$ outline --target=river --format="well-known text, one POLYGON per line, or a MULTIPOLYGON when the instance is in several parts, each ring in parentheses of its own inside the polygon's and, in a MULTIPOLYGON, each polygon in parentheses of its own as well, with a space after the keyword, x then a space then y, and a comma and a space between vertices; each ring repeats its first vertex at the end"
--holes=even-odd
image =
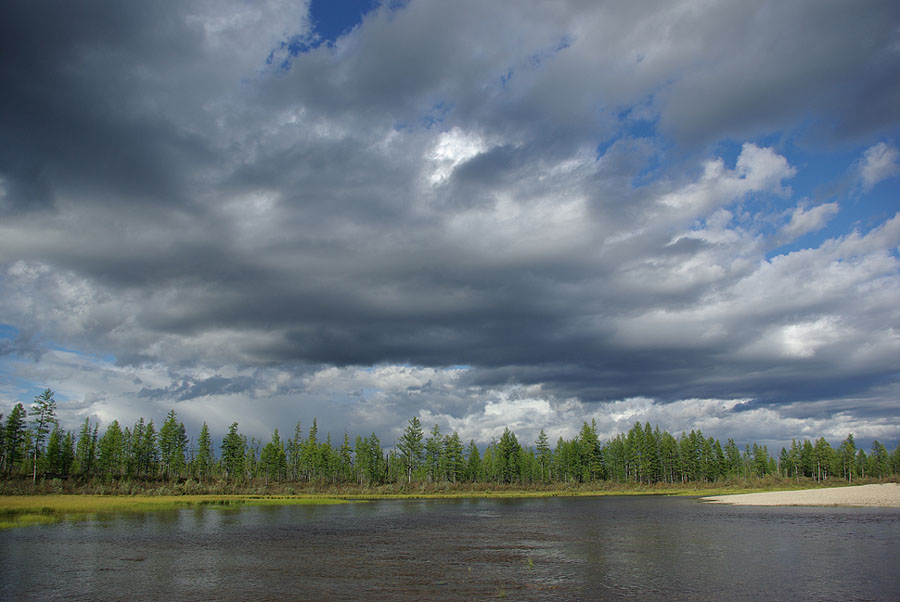
POLYGON ((694 498, 624 497, 383 501, 327 506, 204 508, 104 516, 0 532, 0 599, 13 600, 474 600, 506 598, 513 600, 900 600, 900 509, 802 508, 757 508, 705 504, 694 498))

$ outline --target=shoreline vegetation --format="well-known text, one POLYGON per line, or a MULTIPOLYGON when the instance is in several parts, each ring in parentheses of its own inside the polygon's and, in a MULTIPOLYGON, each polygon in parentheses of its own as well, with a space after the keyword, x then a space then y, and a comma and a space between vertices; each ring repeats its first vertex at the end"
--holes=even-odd
POLYGON ((276 427, 268 442, 243 435, 234 421, 218 445, 205 421, 195 439, 171 409, 159 427, 142 417, 129 428, 112 419, 101 434, 100 424, 86 417, 78 433, 64 429, 57 418, 54 392, 48 389, 35 397, 30 412, 20 402, 4 417, 0 413, 0 503, 8 496, 46 495, 26 509, 0 504, 0 517, 30 515, 35 521, 52 520, 56 514, 79 513, 72 505, 89 507, 90 496, 124 496, 119 504, 141 506, 145 497, 157 504, 248 504, 274 499, 339 500, 588 495, 718 495, 900 480, 900 443, 892 452, 878 440, 873 441, 870 453, 857 446, 852 433, 835 448, 824 439, 796 441, 776 454, 765 445, 745 444, 742 450, 731 437, 724 442, 695 430, 678 435, 637 421, 631 429, 603 441, 595 421, 585 422, 573 438, 558 437, 555 446, 543 429, 532 443, 521 441, 510 428, 484 446, 464 442, 457 432, 443 433, 436 423, 430 430, 414 415, 391 446, 384 446, 377 435, 334 438, 327 432, 322 437, 315 417, 307 430, 297 421, 292 434, 283 438, 276 427), (68 494, 85 496, 76 504, 70 495, 63 507, 46 506, 50 496, 68 494))
MULTIPOLYGON (((285 488, 247 483, 240 489, 223 482, 206 484, 206 493, 186 493, 170 484, 124 483, 100 493, 95 487, 99 484, 70 482, 65 488, 58 482, 40 481, 35 493, 11 493, 5 486, 0 499, 0 529, 53 523, 68 519, 76 520, 106 514, 161 511, 197 507, 223 508, 244 506, 319 505, 386 500, 411 500, 613 496, 631 495, 693 496, 715 503, 778 505, 900 505, 900 487, 895 480, 888 482, 897 501, 885 503, 859 503, 860 496, 833 498, 812 498, 810 503, 777 496, 787 493, 814 493, 834 490, 857 491, 886 486, 885 482, 872 480, 859 487, 836 479, 825 483, 810 480, 798 482, 790 479, 767 478, 731 481, 726 483, 644 484, 599 483, 567 487, 555 486, 515 487, 492 484, 418 484, 412 487, 396 486, 364 487, 312 486, 286 492, 285 488), (776 496, 769 498, 753 498, 760 494, 776 496)), ((200 484, 183 482, 187 490, 195 491, 200 484)))

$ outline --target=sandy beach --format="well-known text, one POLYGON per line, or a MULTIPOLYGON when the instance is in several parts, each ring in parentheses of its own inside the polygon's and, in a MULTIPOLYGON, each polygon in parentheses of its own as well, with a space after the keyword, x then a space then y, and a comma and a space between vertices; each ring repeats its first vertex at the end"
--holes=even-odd
POLYGON ((900 484, 893 483, 805 490, 726 495, 703 497, 703 501, 722 504, 764 506, 837 506, 860 507, 900 507, 900 484))

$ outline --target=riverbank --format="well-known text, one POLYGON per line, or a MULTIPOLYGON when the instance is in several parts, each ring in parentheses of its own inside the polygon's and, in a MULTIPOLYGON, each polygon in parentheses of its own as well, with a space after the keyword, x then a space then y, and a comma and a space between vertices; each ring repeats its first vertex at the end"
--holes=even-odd
POLYGON ((700 498, 704 501, 719 504, 759 506, 835 506, 858 507, 900 507, 900 483, 884 483, 834 488, 752 493, 710 496, 700 498))
POLYGON ((349 503, 349 500, 320 496, 299 497, 295 496, 213 495, 150 496, 146 495, 128 496, 78 495, 18 495, 14 496, 0 496, 0 529, 38 524, 48 524, 65 519, 88 515, 125 512, 143 512, 202 506, 213 507, 223 507, 253 505, 319 505, 349 503))
POLYGON ((217 507, 252 505, 330 504, 380 500, 417 500, 442 499, 624 496, 703 496, 704 501, 731 504, 790 505, 861 505, 900 506, 900 486, 896 483, 855 486, 834 486, 828 489, 816 488, 812 481, 798 484, 793 481, 776 479, 719 483, 657 484, 650 485, 609 483, 525 489, 491 484, 448 486, 444 484, 421 484, 411 487, 391 487, 359 488, 333 487, 309 488, 299 493, 252 492, 201 494, 170 494, 171 488, 164 487, 144 489, 142 493, 122 494, 123 487, 113 494, 72 493, 0 494, 0 528, 52 523, 85 515, 122 512, 145 512, 198 506, 217 507), (785 491, 797 487, 806 488, 795 491, 785 491))

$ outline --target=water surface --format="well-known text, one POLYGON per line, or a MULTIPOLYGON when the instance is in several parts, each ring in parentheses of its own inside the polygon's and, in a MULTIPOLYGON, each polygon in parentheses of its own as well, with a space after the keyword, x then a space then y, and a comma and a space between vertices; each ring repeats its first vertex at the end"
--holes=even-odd
POLYGON ((7 600, 244 600, 267 599, 322 600, 454 600, 503 598, 518 600, 900 600, 900 509, 800 508, 754 508, 704 504, 693 498, 605 497, 467 500, 385 501, 328 506, 205 508, 109 516, 0 532, 0 598, 7 600))

